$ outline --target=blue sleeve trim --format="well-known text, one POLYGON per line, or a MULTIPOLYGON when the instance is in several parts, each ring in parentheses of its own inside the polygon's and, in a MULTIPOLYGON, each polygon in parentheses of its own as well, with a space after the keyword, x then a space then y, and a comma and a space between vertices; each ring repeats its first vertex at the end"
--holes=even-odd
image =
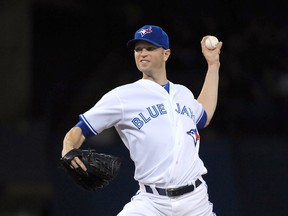
POLYGON ((87 121, 83 115, 80 115, 80 121, 74 126, 80 127, 84 136, 86 137, 84 138, 88 138, 90 137, 98 134, 87 121))
POLYGON ((207 114, 205 110, 204 109, 204 113, 203 111, 201 118, 200 116, 198 123, 197 121, 197 128, 199 129, 203 129, 204 128, 207 121, 207 114))

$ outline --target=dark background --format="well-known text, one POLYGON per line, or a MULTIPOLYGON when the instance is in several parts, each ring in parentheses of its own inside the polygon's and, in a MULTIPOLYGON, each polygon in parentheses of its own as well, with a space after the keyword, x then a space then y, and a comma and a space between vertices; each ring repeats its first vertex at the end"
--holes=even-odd
POLYGON ((196 97, 199 93, 206 73, 206 64, 201 52, 200 43, 203 36, 208 34, 217 36, 223 43, 221 54, 221 66, 218 107, 213 120, 208 128, 200 132, 202 138, 200 155, 209 171, 205 178, 208 183, 210 200, 214 205, 215 212, 221 216, 242 216, 267 215, 288 216, 287 198, 288 166, 287 160, 288 146, 287 113, 288 83, 287 8, 285 1, 206 1, 198 2, 180 0, 176 2, 160 1, 148 1, 32 0, 0 0, 0 100, 0 141, 1 145, 0 162, 0 216, 70 216, 91 215, 111 216, 116 215, 135 193, 138 187, 133 178, 134 167, 129 158, 128 152, 113 129, 108 130, 84 144, 84 147, 96 146, 99 151, 116 154, 123 158, 123 165, 119 175, 109 186, 95 193, 89 193, 77 187, 59 166, 58 161, 61 155, 62 141, 66 133, 78 120, 78 115, 84 112, 96 103, 104 93, 117 86, 135 81, 141 77, 134 64, 133 53, 126 48, 126 42, 133 37, 135 31, 143 25, 149 24, 162 26, 169 36, 172 54, 167 64, 168 78, 175 83, 182 83, 191 89, 196 97))

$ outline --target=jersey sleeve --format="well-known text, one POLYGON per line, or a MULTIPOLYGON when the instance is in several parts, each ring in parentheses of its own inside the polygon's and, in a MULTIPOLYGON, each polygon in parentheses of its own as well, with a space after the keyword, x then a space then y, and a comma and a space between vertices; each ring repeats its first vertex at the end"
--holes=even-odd
POLYGON ((198 117, 198 121, 196 123, 198 129, 203 129, 207 121, 207 115, 206 111, 202 108, 202 112, 199 118, 198 117))
POLYGON ((80 122, 84 122, 85 123, 84 127, 82 124, 81 128, 83 131, 82 127, 84 128, 88 136, 90 136, 91 132, 96 135, 100 133, 105 129, 112 127, 119 122, 122 118, 122 107, 119 99, 117 96, 116 92, 112 90, 104 95, 92 108, 79 116, 80 120, 80 122))
POLYGON ((74 126, 79 127, 80 127, 85 138, 88 138, 94 135, 97 135, 97 132, 93 130, 93 128, 89 125, 90 124, 85 122, 85 121, 86 120, 80 117, 82 116, 78 117, 80 118, 79 122, 74 126))
POLYGON ((193 106, 194 108, 195 120, 197 127, 197 129, 203 129, 207 121, 207 115, 206 111, 205 111, 203 106, 195 99, 193 93, 192 93, 194 101, 193 106))

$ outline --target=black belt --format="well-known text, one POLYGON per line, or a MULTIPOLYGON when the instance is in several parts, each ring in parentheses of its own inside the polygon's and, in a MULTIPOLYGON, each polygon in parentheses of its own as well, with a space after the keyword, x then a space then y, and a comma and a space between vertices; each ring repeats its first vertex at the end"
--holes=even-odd
MULTIPOLYGON (((167 188, 169 189, 157 188, 158 187, 154 188, 158 191, 159 195, 161 195, 171 197, 179 196, 187 193, 191 192, 200 185, 201 185, 202 181, 199 179, 198 178, 195 182, 195 188, 193 184, 191 185, 182 186, 177 188, 167 188)), ((153 191, 151 187, 147 185, 144 185, 146 190, 146 192, 154 194, 153 193, 153 191)))

